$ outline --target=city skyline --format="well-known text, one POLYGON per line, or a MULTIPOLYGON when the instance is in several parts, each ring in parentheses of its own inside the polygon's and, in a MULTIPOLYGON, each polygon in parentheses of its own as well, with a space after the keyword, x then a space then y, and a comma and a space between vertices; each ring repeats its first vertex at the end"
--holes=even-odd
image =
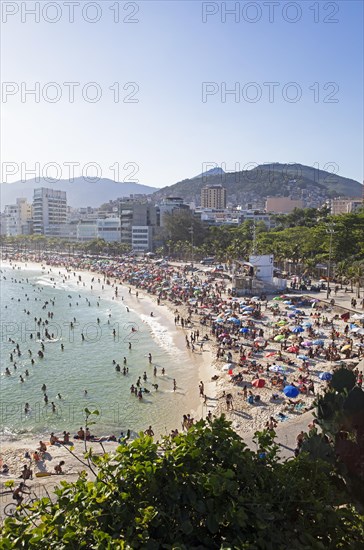
POLYGON ((12 12, 13 2, 2 2, 2 9, 2 182, 22 180, 21 163, 29 174, 39 162, 39 176, 49 175, 67 179, 72 167, 75 176, 95 174, 118 181, 133 181, 155 187, 163 187, 202 173, 204 165, 211 163, 229 171, 241 170, 269 162, 298 163, 329 171, 362 182, 363 118, 362 35, 363 3, 347 1, 324 4, 315 2, 240 2, 238 11, 235 2, 86 2, 74 3, 73 14, 67 2, 53 2, 48 9, 30 14, 34 2, 18 2, 18 12, 12 12))

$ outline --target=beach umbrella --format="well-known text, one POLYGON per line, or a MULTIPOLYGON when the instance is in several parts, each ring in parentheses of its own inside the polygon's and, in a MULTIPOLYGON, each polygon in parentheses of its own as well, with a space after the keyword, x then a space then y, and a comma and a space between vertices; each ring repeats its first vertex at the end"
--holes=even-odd
POLYGON ((280 334, 274 337, 274 341, 278 341, 277 342, 281 341, 285 339, 285 336, 282 334, 280 334))
POLYGON ((296 357, 302 360, 306 360, 309 358, 305 355, 301 354, 296 357))
POLYGON ((254 340, 254 342, 259 342, 264 343, 265 341, 265 339, 261 337, 256 337, 254 340))
POLYGON ((303 346, 308 347, 312 346, 312 341, 304 341, 302 344, 303 346))
POLYGON ((286 323, 287 325, 287 321, 283 320, 279 321, 276 323, 276 325, 281 326, 285 325, 286 323))
POLYGON ((308 322, 304 322, 302 325, 303 327, 308 328, 312 327, 312 323, 308 322))
POLYGON ((349 347, 351 346, 349 345, 345 345, 341 348, 341 352, 346 351, 352 348, 349 347))
POLYGON ((299 394, 299 389, 296 387, 291 385, 287 385, 283 390, 284 393, 286 397, 293 398, 297 397, 299 394))
POLYGON ((300 326, 296 326, 291 329, 291 332, 297 334, 302 332, 305 330, 300 326))
POLYGON ((296 310, 296 306, 295 305, 291 305, 287 307, 289 308, 288 309, 292 310, 296 310))
POLYGON ((254 311, 254 308, 250 306, 245 306, 244 308, 243 306, 243 311, 254 311))
POLYGON ((291 346, 287 348, 287 351, 291 353, 296 353, 299 349, 299 347, 297 346, 291 346))
POLYGON ((275 301, 279 301, 282 299, 278 296, 277 296, 272 299, 275 301))
POLYGON ((246 327, 242 327, 239 331, 241 333, 248 333, 249 331, 250 330, 246 327))
POLYGON ((290 318, 294 318, 296 314, 294 313, 289 313, 288 316, 290 318))
POLYGON ((292 305, 292 302, 290 300, 286 300, 282 303, 289 305, 292 305))
POLYGON ((266 353, 266 358, 276 355, 277 353, 278 352, 275 351, 271 352, 267 354, 266 353))
POLYGON ((252 386, 257 387, 255 388, 260 388, 264 387, 266 382, 265 381, 264 379, 257 379, 252 382, 252 386))
POLYGON ((313 340, 313 344, 315 345, 319 345, 320 346, 324 345, 324 341, 321 339, 315 339, 317 340, 313 340))
POLYGON ((362 328, 360 328, 357 332, 356 334, 363 335, 364 335, 364 329, 362 328))
POLYGON ((327 381, 332 379, 332 374, 329 372, 324 372, 319 375, 320 380, 327 381))

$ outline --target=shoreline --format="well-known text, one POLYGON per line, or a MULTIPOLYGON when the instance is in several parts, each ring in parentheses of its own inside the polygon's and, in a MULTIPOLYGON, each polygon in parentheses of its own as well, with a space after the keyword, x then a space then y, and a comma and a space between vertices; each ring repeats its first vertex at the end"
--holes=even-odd
MULTIPOLYGON (((81 275, 87 291, 94 295, 100 293, 103 300, 113 303, 119 307, 129 308, 140 320, 158 347, 163 351, 163 347, 153 333, 153 329, 141 316, 149 317, 151 310, 155 312, 155 318, 166 330, 167 336, 171 338, 172 345, 176 346, 187 362, 193 363, 198 370, 198 378, 204 381, 210 396, 214 398, 215 383, 211 382, 211 378, 216 372, 212 362, 212 350, 206 348, 202 354, 189 351, 185 346, 185 335, 188 331, 174 325, 174 314, 172 304, 165 300, 158 306, 156 297, 138 288, 139 297, 136 297, 136 290, 134 286, 130 295, 128 291, 128 284, 109 277, 111 285, 105 285, 103 290, 90 289, 92 278, 96 276, 104 277, 102 272, 89 270, 72 268, 71 271, 76 273, 77 278, 81 275), (119 288, 120 292, 118 298, 114 300, 114 290, 111 283, 115 283, 119 288), (120 299, 123 294, 123 300, 120 299)), ((20 267, 23 273, 24 269, 33 270, 45 273, 51 270, 64 275, 69 273, 66 266, 56 266, 42 262, 36 262, 31 260, 23 261, 17 260, 1 260, 1 268, 10 268, 15 270, 20 267)), ((184 412, 190 414, 191 418, 198 419, 202 418, 204 414, 204 404, 198 396, 198 388, 186 387, 186 408, 184 412)), ((24 437, 5 439, 0 439, 0 448, 15 443, 29 442, 29 434, 24 437)), ((76 286, 76 279, 69 282, 75 291, 80 291, 81 287, 76 286)), ((182 315, 186 314, 183 305, 178 307, 182 315)), ((34 439, 46 436, 43 434, 34 434, 34 439)), ((163 432, 157 435, 162 436, 167 434, 163 432)))
MULTIPOLYGON (((217 416, 223 413, 231 422, 234 430, 253 445, 252 438, 253 432, 263 430, 272 415, 278 420, 277 433, 281 433, 282 447, 287 447, 287 433, 291 434, 298 426, 307 431, 307 419, 313 419, 310 411, 317 396, 325 387, 326 383, 319 380, 319 374, 324 371, 330 372, 342 363, 352 365, 360 360, 340 358, 339 361, 329 361, 320 356, 309 361, 310 375, 315 381, 315 391, 313 395, 303 394, 294 406, 290 405, 282 394, 272 401, 272 396, 277 389, 273 385, 274 375, 268 371, 271 364, 275 365, 274 356, 278 356, 282 347, 273 338, 283 330, 277 327, 277 321, 285 319, 285 323, 289 323, 289 306, 281 308, 273 301, 261 311, 261 320, 254 320, 253 326, 263 331, 266 344, 263 351, 254 347, 255 338, 237 333, 236 343, 240 345, 240 350, 235 346, 226 348, 214 333, 211 324, 204 326, 198 322, 201 311, 197 315, 197 307, 192 316, 192 325, 183 328, 175 325, 175 305, 168 299, 162 299, 159 305, 156 295, 130 283, 98 271, 70 267, 48 264, 15 259, 10 263, 1 262, 5 266, 24 265, 28 269, 42 270, 47 269, 58 270, 64 273, 71 271, 81 274, 87 283, 97 274, 110 280, 110 285, 105 285, 105 293, 102 297, 124 307, 128 307, 143 321, 142 316, 149 317, 152 310, 171 337, 174 345, 198 368, 198 378, 204 382, 207 399, 198 398, 198 388, 188 388, 188 392, 196 392, 196 408, 189 408, 191 416, 198 420, 210 413, 217 416), (210 337, 205 350, 193 352, 186 348, 185 339, 191 330, 197 329, 210 337), (240 383, 235 384, 234 379, 238 369, 244 380, 245 388, 255 395, 259 395, 261 401, 255 405, 248 404, 240 383), (238 365, 242 346, 250 357, 258 360, 259 369, 249 367, 248 362, 238 365), (123 300, 113 298, 113 281, 122 290, 123 300), (256 376, 265 378, 265 386, 257 390, 252 383, 256 376), (225 352, 230 349, 234 352, 231 360, 227 363, 225 352), (228 406, 226 397, 232 395, 232 407, 228 406), (215 357, 221 345, 223 350, 222 357, 215 357), (275 312, 272 304, 278 307, 279 313, 278 320, 275 312), (231 364, 231 369, 225 367, 231 364)), ((282 358, 277 361, 289 365, 289 359, 294 367, 283 367, 289 381, 299 375, 302 370, 296 357, 288 354, 284 348, 282 358)), ((23 442, 29 444, 28 449, 34 447, 34 442, 25 439, 0 443, 2 453, 4 448, 9 448, 10 455, 16 453, 19 466, 23 461, 19 451, 24 451, 23 442)), ((221 291, 218 315, 223 315, 226 320, 229 314, 225 313, 234 303, 226 288, 221 291)), ((75 459, 71 460, 66 450, 61 451, 52 447, 52 454, 56 458, 67 458, 71 469, 77 466, 75 459)), ((307 310, 299 319, 291 321, 295 324, 316 318, 311 309, 306 306, 307 310)), ((190 306, 186 301, 177 305, 179 314, 188 318, 190 306)), ((323 338, 329 338, 331 324, 319 326, 323 338)), ((343 341, 340 347, 346 342, 343 330, 345 322, 338 319, 336 323, 343 341)), ((334 313, 331 309, 324 306, 323 314, 334 313)), ((290 342, 294 343, 298 342, 298 337, 292 334, 290 342)), ((176 271, 181 270, 184 266, 176 266, 176 271)), ((76 448, 82 449, 77 442, 76 448)), ((111 449, 115 444, 109 443, 111 449)), ((151 325, 147 329, 152 332, 151 325)), ((200 277, 207 277, 206 273, 200 277)))

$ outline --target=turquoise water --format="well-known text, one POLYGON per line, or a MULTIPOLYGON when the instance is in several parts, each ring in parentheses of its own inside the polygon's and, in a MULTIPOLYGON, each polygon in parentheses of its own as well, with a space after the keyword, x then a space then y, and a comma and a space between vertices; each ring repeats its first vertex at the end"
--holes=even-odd
MULTIPOLYGON (((121 294, 127 295, 127 290, 119 286, 119 301, 102 298, 101 284, 96 281, 92 290, 76 285, 76 279, 64 281, 55 267, 51 272, 3 268, 1 276, 1 372, 0 383, 1 397, 0 438, 6 439, 48 435, 52 431, 58 434, 66 430, 72 434, 84 425, 84 408, 97 409, 101 413, 91 431, 98 435, 117 434, 128 429, 135 432, 146 429, 151 423, 155 433, 165 433, 176 427, 180 428, 182 414, 190 412, 186 405, 188 388, 198 388, 198 369, 189 359, 187 353, 177 347, 155 311, 155 317, 139 315, 130 308, 129 314, 121 300, 121 294), (130 392, 130 388, 145 371, 148 377, 141 385, 150 390, 141 401, 130 392), (116 372, 113 359, 123 368, 123 357, 126 357, 129 373, 116 372), (42 339, 44 343, 44 359, 38 357, 42 339), (55 340, 49 343, 45 337, 46 328, 55 340), (44 403, 43 384, 47 387, 48 404, 44 403), (173 377, 177 382, 177 391, 173 393, 173 377), (30 411, 25 415, 25 403, 29 403, 30 411), (18 343, 21 353, 19 357, 14 346, 18 343), (152 366, 148 360, 148 352, 152 354, 152 366), (11 376, 5 375, 6 366, 11 371, 11 376), (157 376, 153 375, 153 366, 157 366, 157 376), (157 391, 151 386, 156 382, 159 387, 157 391), (55 403, 55 412, 52 411, 51 401, 55 403), (167 374, 160 374, 163 366, 167 374), (42 319, 40 327, 35 320, 42 319), (53 318, 48 317, 48 312, 53 313, 53 318), (9 357, 13 351, 13 362, 9 357), (32 366, 31 357, 36 362, 32 366), (12 366, 15 360, 17 369, 12 366), (29 376, 24 375, 27 368, 29 376), (22 374, 24 382, 19 381, 22 374), (47 320, 49 325, 42 325, 47 320)), ((198 391, 192 398, 193 404, 198 405, 198 391)))

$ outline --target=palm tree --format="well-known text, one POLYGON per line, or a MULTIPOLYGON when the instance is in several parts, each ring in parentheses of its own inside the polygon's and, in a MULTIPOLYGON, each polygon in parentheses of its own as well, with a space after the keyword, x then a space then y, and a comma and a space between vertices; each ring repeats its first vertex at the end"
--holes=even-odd
POLYGON ((346 260, 342 260, 336 264, 335 271, 335 276, 338 276, 340 279, 341 290, 343 287, 343 280, 347 274, 348 270, 348 263, 346 260))
POLYGON ((350 278, 351 284, 356 283, 357 287, 357 298, 360 298, 360 292, 361 280, 364 276, 364 264, 359 262, 358 262, 354 264, 353 264, 349 270, 348 274, 350 278))

